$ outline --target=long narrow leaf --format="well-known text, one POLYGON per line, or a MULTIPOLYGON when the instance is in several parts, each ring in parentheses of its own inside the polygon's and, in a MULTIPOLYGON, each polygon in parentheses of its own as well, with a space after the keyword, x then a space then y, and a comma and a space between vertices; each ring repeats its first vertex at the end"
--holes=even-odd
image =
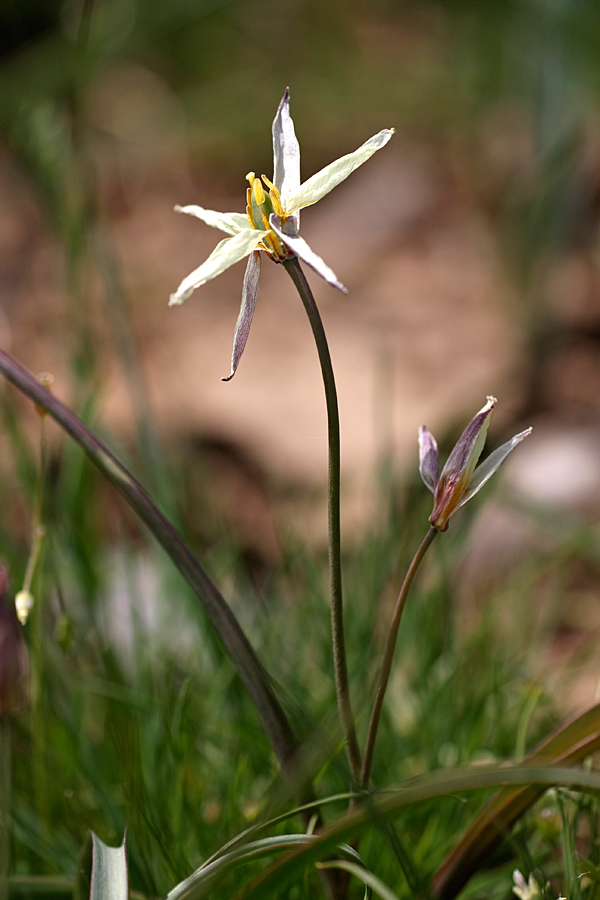
MULTIPOLYGON (((287 834, 278 836, 270 837, 247 843, 233 851, 224 854, 202 866, 168 893, 167 900, 194 900, 205 895, 222 873, 229 872, 233 868, 247 862, 255 860, 274 853, 281 853, 293 847, 306 845, 313 842, 317 839, 311 834, 287 834)), ((362 864, 361 858, 355 849, 343 843, 337 846, 336 850, 362 864)))
MULTIPOLYGON (((411 805, 441 797, 447 797, 465 792, 489 788, 527 786, 534 785, 546 787, 561 784, 600 792, 600 774, 580 769, 540 765, 518 765, 506 764, 487 767, 470 766, 430 773, 407 782, 395 790, 378 795, 374 800, 381 815, 392 816, 411 805)), ((306 868, 326 858, 343 841, 348 841, 370 824, 373 812, 362 806, 319 833, 311 843, 290 852, 271 866, 247 888, 238 895, 238 900, 262 900, 266 897, 282 895, 289 884, 302 875, 306 868)))
MULTIPOLYGON (((482 865, 515 822, 539 797, 545 788, 535 785, 531 785, 519 789, 505 788, 493 797, 480 811, 436 873, 431 886, 431 895, 440 900, 451 900, 482 865)), ((572 765, 580 762, 600 749, 600 703, 564 723, 543 741, 525 760, 530 764, 544 762, 560 765, 572 765)))
POLYGON ((119 848, 108 847, 92 832, 92 868, 90 894, 90 900, 128 900, 128 880, 125 837, 122 844, 119 848))
POLYGON ((266 732, 284 770, 292 779, 295 773, 294 755, 298 747, 298 741, 275 694, 271 680, 226 601, 175 528, 161 512, 147 492, 112 452, 70 409, 51 393, 30 373, 7 353, 0 349, 0 372, 21 391, 44 409, 82 448, 93 463, 121 494, 168 554, 201 603, 210 621, 217 632, 259 714, 266 732))
POLYGON ((365 886, 384 900, 398 900, 397 895, 389 888, 376 876, 368 870, 354 863, 343 860, 335 860, 322 863, 318 866, 323 869, 341 869, 347 872, 365 884, 365 886))

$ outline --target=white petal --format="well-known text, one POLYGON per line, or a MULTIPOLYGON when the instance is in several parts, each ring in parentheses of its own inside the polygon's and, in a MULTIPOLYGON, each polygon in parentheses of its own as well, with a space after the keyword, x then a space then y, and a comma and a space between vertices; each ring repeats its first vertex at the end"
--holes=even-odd
POLYGON ((170 296, 169 305, 181 304, 198 287, 220 274, 228 268, 247 256, 256 248, 264 236, 264 232, 248 228, 234 236, 223 239, 217 246, 206 261, 183 280, 175 293, 170 296))
POLYGON ((272 125, 274 166, 273 182, 280 192, 285 209, 285 197, 295 193, 300 188, 300 148, 295 134, 294 125, 289 110, 289 89, 287 87, 272 125))
POLYGON ((458 509, 474 496, 496 472, 504 462, 513 449, 524 439, 532 433, 531 427, 517 435, 490 454, 482 464, 476 469, 464 495, 456 509, 458 509))
POLYGON ((259 251, 254 251, 249 257, 244 278, 241 306, 235 329, 231 368, 231 372, 229 376, 222 378, 223 381, 229 381, 235 373, 242 355, 244 351, 253 317, 258 293, 261 262, 259 251))
POLYGON ((342 292, 347 294, 347 289, 339 280, 331 268, 315 253, 311 249, 304 239, 299 236, 295 231, 293 218, 288 219, 285 224, 287 231, 282 230, 279 218, 273 213, 269 219, 270 227, 281 239, 288 248, 318 273, 322 278, 342 292))
POLYGON ((246 214, 236 213, 222 213, 212 210, 208 210, 196 205, 189 205, 183 206, 175 205, 175 211, 193 216, 199 219, 208 225, 218 229, 230 235, 234 235, 250 227, 250 223, 246 214))
POLYGON ((367 141, 355 151, 338 159, 314 175, 305 182, 292 194, 286 196, 283 206, 287 213, 292 213, 317 202, 350 175, 354 170, 365 162, 378 150, 385 146, 394 133, 394 129, 384 129, 367 141))
POLYGON ((437 444, 434 437, 424 425, 419 428, 419 471, 424 482, 431 492, 435 493, 439 475, 439 457, 437 444))

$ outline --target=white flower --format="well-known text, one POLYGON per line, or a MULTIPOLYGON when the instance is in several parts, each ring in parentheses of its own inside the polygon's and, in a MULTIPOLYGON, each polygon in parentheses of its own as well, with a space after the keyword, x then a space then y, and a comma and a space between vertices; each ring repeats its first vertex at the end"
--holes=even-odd
POLYGON ((376 134, 355 151, 338 159, 301 184, 300 179, 300 151, 289 109, 289 89, 285 90, 272 126, 274 162, 273 181, 262 175, 259 180, 252 171, 247 176, 248 181, 246 214, 217 212, 194 205, 176 206, 176 210, 196 217, 227 234, 204 263, 188 275, 170 297, 170 305, 181 304, 197 288, 245 257, 249 257, 244 278, 241 308, 235 330, 231 374, 222 380, 228 380, 234 375, 245 347, 256 303, 260 272, 260 250, 278 263, 291 256, 298 256, 330 284, 344 292, 345 288, 334 273, 299 235, 300 210, 317 202, 339 184, 390 140, 395 129, 385 129, 376 134))
POLYGON ((532 432, 531 427, 519 433, 492 453, 480 466, 476 467, 483 449, 493 410, 497 400, 489 396, 485 405, 469 423, 453 449, 439 477, 439 459, 436 441, 426 427, 422 426, 419 431, 420 473, 425 484, 434 494, 434 508, 429 520, 438 531, 446 531, 451 516, 477 493, 499 468, 513 449, 532 432))

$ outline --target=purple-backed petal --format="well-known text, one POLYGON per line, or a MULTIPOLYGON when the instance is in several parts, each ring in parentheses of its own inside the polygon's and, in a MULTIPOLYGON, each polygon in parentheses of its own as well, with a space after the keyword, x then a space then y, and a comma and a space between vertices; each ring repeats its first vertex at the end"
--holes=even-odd
POLYGON ((282 204, 285 210, 285 198, 299 190, 300 184, 300 150, 289 108, 289 88, 287 88, 279 105, 272 127, 274 166, 273 182, 280 192, 282 204))
POLYGON ((286 246, 290 250, 318 273, 322 278, 342 292, 347 294, 347 289, 339 280, 333 271, 309 246, 304 239, 299 236, 293 217, 288 217, 283 224, 277 215, 272 214, 269 219, 270 226, 286 246))
POLYGON ((254 313, 258 293, 261 261, 259 251, 253 251, 249 257, 243 283, 242 300, 239 314, 235 329, 231 368, 230 375, 221 379, 228 382, 234 376, 246 345, 254 313))
POLYGON ((478 460, 482 452, 496 399, 488 396, 486 405, 478 412, 465 429, 452 451, 441 473, 434 495, 434 508, 429 522, 440 531, 445 531, 448 526, 448 521, 462 499, 468 487, 478 460))
POLYGON ((438 482, 439 472, 439 456, 437 444, 434 437, 424 425, 419 428, 419 471, 424 482, 431 492, 434 493, 438 482))
POLYGON ((478 461, 484 446, 493 410, 497 400, 493 397, 488 397, 485 405, 474 417, 465 429, 455 445, 443 469, 440 481, 445 477, 451 480, 455 480, 459 477, 469 481, 478 461))
POLYGON ((519 443, 531 434, 532 429, 531 427, 518 434, 491 453, 475 471, 461 500, 455 509, 458 509, 471 499, 487 482, 496 472, 519 443))

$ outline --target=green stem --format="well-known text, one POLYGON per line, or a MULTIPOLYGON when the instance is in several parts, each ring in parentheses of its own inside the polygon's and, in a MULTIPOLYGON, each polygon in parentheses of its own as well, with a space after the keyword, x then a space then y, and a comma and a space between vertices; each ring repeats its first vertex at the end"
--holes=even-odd
POLYGON ((422 560, 438 532, 436 528, 431 526, 415 555, 408 570, 398 597, 394 611, 387 643, 384 655, 366 742, 361 774, 361 783, 363 787, 367 787, 370 776, 374 750, 383 702, 393 662, 399 627, 406 600, 414 578, 422 560))
POLYGON ((301 298, 311 325, 320 361, 325 392, 328 422, 329 477, 328 481, 329 537, 329 561, 333 652, 338 705, 348 758, 354 780, 358 782, 361 765, 361 760, 351 706, 344 633, 341 560, 340 489, 340 439, 339 416, 335 379, 327 341, 321 318, 312 293, 297 258, 291 257, 283 262, 301 298))

